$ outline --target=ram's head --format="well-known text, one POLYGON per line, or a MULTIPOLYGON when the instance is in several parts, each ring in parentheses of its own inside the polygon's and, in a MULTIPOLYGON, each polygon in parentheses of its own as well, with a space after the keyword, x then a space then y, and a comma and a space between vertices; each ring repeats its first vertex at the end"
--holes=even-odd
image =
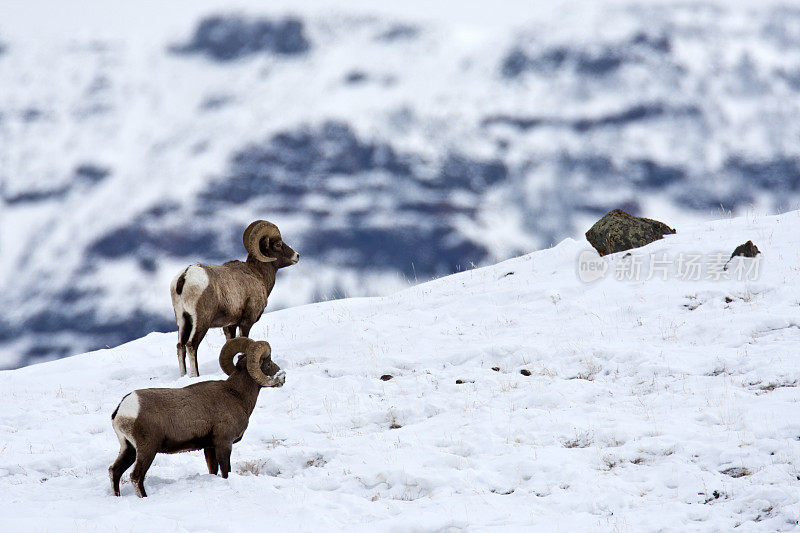
POLYGON ((255 341, 246 337, 237 337, 226 342, 221 351, 219 360, 221 368, 228 376, 238 370, 247 372, 254 381, 263 387, 281 387, 285 382, 285 372, 271 360, 271 347, 267 341, 255 341), (244 354, 234 363, 235 355, 244 354))
POLYGON ((283 241, 278 227, 273 223, 263 220, 258 220, 251 223, 246 229, 243 235, 243 243, 248 253, 258 260, 267 263, 275 263, 276 269, 295 264, 299 261, 299 254, 283 241))

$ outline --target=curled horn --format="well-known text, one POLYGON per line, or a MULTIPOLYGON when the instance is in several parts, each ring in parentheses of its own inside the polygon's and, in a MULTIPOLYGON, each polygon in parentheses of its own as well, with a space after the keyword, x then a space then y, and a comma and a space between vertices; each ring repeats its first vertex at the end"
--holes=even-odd
POLYGON ((266 221, 261 220, 257 220, 248 225, 244 232, 243 237, 243 242, 246 248, 249 242, 251 233, 255 227, 260 225, 266 221))
POLYGON ((259 244, 262 238, 268 238, 274 234, 274 225, 269 222, 263 220, 259 220, 250 224, 246 229, 243 235, 243 244, 248 253, 252 255, 261 262, 273 262, 278 259, 264 255, 261 251, 259 244))
POLYGON ((264 358, 271 356, 271 348, 268 342, 264 341, 253 341, 247 349, 247 369, 253 380, 263 387, 275 386, 275 380, 271 377, 266 375, 261 368, 261 363, 264 358))
POLYGON ((241 352, 247 355, 247 351, 255 341, 246 337, 236 337, 226 342, 220 353, 219 362, 222 369, 227 375, 231 375, 235 371, 234 357, 241 352))

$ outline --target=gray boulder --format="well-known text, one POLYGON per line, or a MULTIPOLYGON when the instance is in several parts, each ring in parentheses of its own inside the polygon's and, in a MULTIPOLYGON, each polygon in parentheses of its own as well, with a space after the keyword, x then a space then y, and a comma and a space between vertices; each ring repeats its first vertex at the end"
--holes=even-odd
POLYGON ((637 217, 619 209, 615 209, 607 214, 594 224, 585 234, 586 238, 601 256, 643 246, 659 239, 668 234, 675 234, 676 230, 659 221, 645 218, 637 217))

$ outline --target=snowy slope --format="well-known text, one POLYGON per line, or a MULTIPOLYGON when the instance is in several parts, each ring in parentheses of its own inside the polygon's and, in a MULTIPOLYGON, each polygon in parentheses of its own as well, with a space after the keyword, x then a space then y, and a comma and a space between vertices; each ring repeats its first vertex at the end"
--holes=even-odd
POLYGON ((677 225, 754 207, 772 213, 799 207, 800 191, 800 10, 770 2, 553 2, 505 1, 501 8, 482 2, 276 1, 121 2, 87 1, 77 6, 36 0, 0 4, 0 309, 0 368, 14 367, 129 341, 152 331, 174 329, 167 288, 170 277, 192 262, 217 263, 242 256, 241 231, 250 220, 264 217, 277 223, 305 261, 287 272, 270 300, 271 309, 346 296, 383 296, 432 277, 498 261, 579 236, 604 212, 619 207, 677 225))
MULTIPOLYGON (((0 373, 0 509, 5 531, 138 531, 145 522, 150 529, 188 531, 241 531, 261 527, 279 531, 732 531, 795 531, 800 517, 799 303, 800 210, 779 216, 726 219, 692 225, 627 257, 607 256, 608 276, 589 284, 577 280, 577 259, 587 243, 568 239, 553 248, 429 282, 386 297, 345 299, 266 313, 251 334, 268 339, 288 378, 284 388, 263 391, 243 440, 233 447, 233 475, 227 480, 205 474, 200 452, 157 457, 146 481, 150 498, 137 500, 125 475, 121 498, 112 497, 106 471, 118 451, 109 416, 121 397, 134 388, 187 385, 191 380, 177 377, 173 335, 156 333, 122 346, 0 373), (763 251, 760 260, 734 260, 728 272, 759 266, 747 279, 684 281, 671 269, 666 280, 617 281, 617 268, 637 258, 725 254, 749 238, 763 251)), ((216 357, 223 338, 216 332, 200 348, 202 379, 220 378, 216 357)))

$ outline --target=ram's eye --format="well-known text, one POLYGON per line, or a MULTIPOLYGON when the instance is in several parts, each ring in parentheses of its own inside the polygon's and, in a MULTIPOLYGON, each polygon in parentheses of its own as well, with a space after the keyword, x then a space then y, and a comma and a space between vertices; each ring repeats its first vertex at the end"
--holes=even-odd
POLYGON ((280 249, 282 247, 282 243, 280 242, 276 242, 274 246, 276 247, 274 248, 280 249))

